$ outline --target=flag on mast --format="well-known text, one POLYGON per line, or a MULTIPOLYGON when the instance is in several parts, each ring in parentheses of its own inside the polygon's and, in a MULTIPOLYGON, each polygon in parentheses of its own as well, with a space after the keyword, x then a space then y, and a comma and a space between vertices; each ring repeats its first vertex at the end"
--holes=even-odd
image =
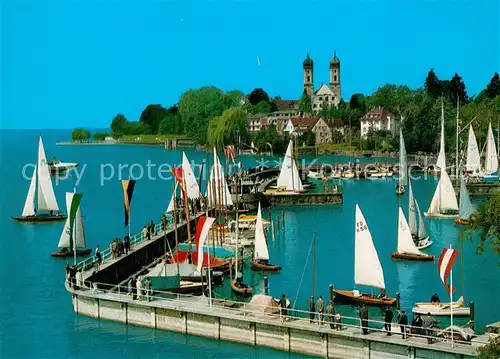
MULTIPOLYGON (((198 221, 196 229, 195 240, 196 245, 198 254, 197 255, 197 270, 201 273, 203 263, 203 259, 204 245, 210 229, 216 218, 211 217, 201 216, 198 221)), ((210 257, 210 252, 209 255, 210 257)))
POLYGON ((124 204, 125 222, 125 226, 129 226, 130 216, 130 206, 135 186, 136 181, 134 180, 122 180, 122 184, 124 195, 124 204))
POLYGON ((229 162, 229 158, 231 158, 234 165, 236 161, 236 158, 235 149, 233 145, 229 145, 224 148, 224 152, 226 159, 226 170, 228 170, 229 162))
POLYGON ((456 290, 453 286, 451 289, 448 283, 448 278, 456 259, 458 252, 458 250, 450 248, 444 248, 439 258, 438 263, 438 268, 439 274, 443 282, 448 293, 451 294, 451 290, 452 291, 456 290))

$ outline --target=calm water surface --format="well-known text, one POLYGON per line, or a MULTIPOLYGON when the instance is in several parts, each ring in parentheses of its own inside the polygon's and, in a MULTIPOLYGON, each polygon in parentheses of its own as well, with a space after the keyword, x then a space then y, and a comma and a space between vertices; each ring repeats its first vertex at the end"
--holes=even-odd
MULTIPOLYGON (((305 356, 207 339, 95 320, 73 314, 70 297, 63 287, 65 260, 50 258, 50 252, 55 250, 64 223, 32 225, 15 222, 9 216, 21 214, 29 183, 22 175, 23 165, 36 162, 38 131, 0 131, 1 157, 0 176, 2 191, 0 208, 1 248, 0 252, 1 306, 1 356, 5 358, 85 358, 97 355, 104 358, 168 357, 181 358, 301 358, 305 356)), ((394 194, 395 181, 391 179, 376 180, 344 181, 345 197, 343 206, 278 207, 271 210, 275 217, 282 210, 286 213, 285 230, 278 234, 269 247, 272 262, 284 266, 282 273, 268 277, 270 294, 277 297, 285 292, 297 307, 306 308, 313 282, 312 261, 308 256, 314 230, 317 238, 316 265, 316 293, 327 297, 329 283, 340 289, 353 289, 354 227, 354 207, 357 202, 361 206, 373 236, 384 270, 388 294, 401 293, 403 308, 410 312, 414 301, 427 301, 435 291, 445 300, 446 293, 437 273, 436 263, 392 262, 390 254, 396 247, 398 198, 394 194)), ((156 180, 144 178, 137 183, 132 205, 132 231, 137 232, 150 219, 157 221, 167 206, 171 195, 172 181, 158 179, 158 166, 163 163, 177 164, 181 162, 181 152, 170 152, 154 147, 122 146, 56 146, 57 141, 67 140, 71 135, 69 131, 42 131, 47 157, 55 156, 60 160, 80 163, 79 171, 86 167, 77 190, 85 195, 82 203, 88 246, 94 248, 98 244, 105 248, 113 237, 124 236, 122 190, 118 178, 118 165, 143 164, 145 171, 148 160, 157 166, 150 169, 156 180), (101 186, 101 163, 110 163, 116 175, 101 186)), ((489 255, 475 255, 475 243, 464 242, 464 293, 467 301, 475 300, 477 328, 482 329, 486 324, 500 319, 499 303, 500 289, 498 259, 489 255)), ((434 244, 427 252, 437 256, 443 247, 459 246, 457 227, 449 220, 435 220, 427 222, 434 244)), ((436 179, 414 181, 414 191, 422 210, 427 208, 436 184, 436 179)), ((64 192, 73 190, 77 177, 73 172, 71 177, 56 184, 55 190, 59 205, 64 206, 64 192)), ((245 268, 245 281, 254 286, 256 291, 263 290, 262 277, 245 268)), ((458 261, 455 272, 456 298, 463 292, 458 261)), ((207 154, 189 149, 186 154, 199 164, 207 154)), ((357 315, 355 307, 342 306, 338 308, 346 315, 357 315)), ((325 156, 320 161, 343 162, 349 158, 325 156)), ((245 165, 256 165, 256 158, 241 156, 245 165)), ((220 288, 215 295, 231 295, 227 288, 220 288)), ((407 214, 408 198, 407 194, 400 200, 407 214)), ((382 315, 376 308, 370 313, 374 319, 382 315)), ((107 166, 104 175, 111 177, 111 166, 107 166)), ((123 177, 128 179, 128 171, 123 170, 123 177)), ((140 174, 137 165, 133 175, 140 174)))

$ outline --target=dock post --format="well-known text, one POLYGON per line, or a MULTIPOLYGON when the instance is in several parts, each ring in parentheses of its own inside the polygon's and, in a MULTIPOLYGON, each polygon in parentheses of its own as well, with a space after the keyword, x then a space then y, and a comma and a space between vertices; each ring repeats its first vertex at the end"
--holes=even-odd
POLYGON ((334 298, 333 291, 334 287, 333 284, 330 284, 329 287, 329 298, 330 302, 333 302, 333 296, 334 298))
POLYGON ((285 228, 285 213, 283 209, 282 211, 282 217, 283 231, 285 228))
POLYGON ((267 297, 268 294, 268 276, 264 276, 264 292, 267 297))
POLYGON ((396 294, 396 307, 398 311, 401 309, 400 306, 400 294, 398 291, 396 294))
POLYGON ((470 327, 474 332, 475 324, 475 303, 476 302, 472 301, 470 303, 470 318, 471 316, 470 323, 470 327))

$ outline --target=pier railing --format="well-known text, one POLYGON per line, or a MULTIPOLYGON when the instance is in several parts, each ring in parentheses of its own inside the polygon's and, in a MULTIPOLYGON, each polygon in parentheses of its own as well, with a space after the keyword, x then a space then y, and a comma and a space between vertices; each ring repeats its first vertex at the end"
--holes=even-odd
MULTIPOLYGON (((98 261, 97 257, 94 253, 93 255, 88 257, 84 260, 78 263, 77 264, 77 268, 80 269, 85 270, 94 265, 98 261)), ((130 241, 131 249, 136 244, 146 240, 142 235, 142 231, 130 237, 130 241)), ((154 228, 154 232, 152 235, 156 234, 163 233, 174 227, 172 223, 168 223, 164 232, 161 223, 157 223, 154 228)), ((100 251, 103 262, 107 260, 112 257, 112 251, 109 247, 100 251)))
MULTIPOLYGON (((363 332, 363 327, 360 318, 340 315, 340 320, 334 316, 323 312, 320 317, 318 312, 313 312, 292 308, 286 308, 284 312, 275 298, 276 306, 262 305, 253 303, 234 301, 225 299, 213 298, 211 302, 207 296, 203 297, 157 290, 148 292, 145 288, 140 292, 136 292, 136 285, 135 280, 132 287, 124 286, 118 286, 111 284, 85 281, 82 287, 76 291, 88 292, 92 297, 101 294, 107 294, 106 300, 131 300, 135 298, 134 302, 145 305, 152 304, 159 307, 164 306, 171 309, 182 310, 204 314, 209 313, 215 315, 229 314, 241 317, 257 318, 264 321, 279 321, 289 323, 299 328, 312 329, 312 325, 318 325, 318 331, 324 329, 343 332, 348 329, 363 332)), ((451 343, 449 331, 436 327, 429 327, 404 325, 404 340, 415 338, 426 339, 428 344, 439 343, 451 343)), ((385 322, 380 320, 368 319, 366 329, 371 333, 389 333, 384 329, 385 322)), ((395 336, 403 336, 401 325, 395 322, 391 322, 391 333, 395 336)), ((453 345, 461 345, 470 348, 471 341, 453 339, 453 345)), ((476 338, 474 344, 485 345, 489 342, 476 338)), ((454 334, 457 335, 458 330, 454 328, 454 334)))

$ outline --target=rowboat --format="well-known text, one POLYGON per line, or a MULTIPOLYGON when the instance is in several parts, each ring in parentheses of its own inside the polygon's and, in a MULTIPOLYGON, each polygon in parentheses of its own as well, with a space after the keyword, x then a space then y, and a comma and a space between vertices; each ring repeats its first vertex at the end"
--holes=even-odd
POLYGON ((356 303, 361 304, 365 304, 377 306, 396 306, 396 298, 379 298, 376 296, 371 294, 361 293, 357 291, 353 291, 339 290, 334 289, 333 291, 335 295, 335 299, 340 301, 356 303))
POLYGON ((241 283, 237 281, 239 280, 235 279, 231 281, 231 288, 233 292, 237 294, 245 297, 247 296, 251 296, 252 294, 252 288, 242 283, 241 283))
POLYGON ((266 264, 261 262, 254 261, 251 263, 251 267, 253 270, 260 271, 258 270, 272 272, 277 272, 281 270, 282 268, 281 266, 271 265, 266 264))

